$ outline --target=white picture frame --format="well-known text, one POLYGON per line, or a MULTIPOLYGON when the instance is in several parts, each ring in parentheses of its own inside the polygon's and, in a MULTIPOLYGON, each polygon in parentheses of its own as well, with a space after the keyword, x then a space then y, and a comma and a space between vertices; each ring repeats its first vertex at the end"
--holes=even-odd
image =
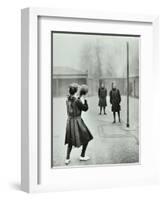
MULTIPOLYGON (((158 154, 159 150, 159 133, 157 125, 157 119, 153 117, 149 120, 149 115, 147 111, 147 105, 153 104, 157 103, 155 99, 151 97, 147 104, 143 103, 148 99, 149 92, 148 88, 157 86, 158 66, 158 16, 143 16, 97 12, 90 12, 58 10, 46 8, 24 8, 21 13, 21 65, 22 69, 21 74, 21 93, 22 102, 21 113, 21 184, 22 190, 27 192, 48 191, 68 190, 75 189, 87 189, 104 188, 118 186, 135 185, 154 184, 159 182, 159 158, 158 154), (48 125, 48 119, 50 119, 50 103, 46 110, 45 107, 49 101, 49 96, 44 99, 40 93, 49 92, 50 90, 49 80, 47 76, 50 72, 50 65, 46 68, 42 68, 42 73, 40 73, 39 53, 40 51, 39 38, 38 34, 41 29, 39 23, 41 17, 47 19, 41 24, 44 30, 50 30, 53 25, 58 27, 57 30, 72 31, 77 29, 76 23, 83 22, 83 28, 80 24, 77 31, 82 31, 87 21, 95 25, 88 29, 92 32, 95 32, 99 24, 105 24, 105 28, 110 23, 116 23, 115 28, 112 33, 116 31, 122 34, 144 34, 144 46, 141 51, 141 77, 141 120, 144 120, 141 124, 141 149, 142 153, 140 165, 126 166, 107 166, 103 167, 87 168, 58 169, 54 171, 51 167, 51 157, 49 153, 51 148, 50 140, 50 122, 48 125), (43 111, 47 119, 44 123, 42 119, 42 125, 39 124, 42 112, 40 114, 40 107, 44 107, 43 111), (57 19, 54 23, 47 20, 48 19, 57 19), (64 20, 68 21, 69 25, 63 25, 64 20), (46 138, 45 132, 45 128, 49 134, 46 138), (40 135, 42 129, 44 129, 44 133, 40 135), (145 67, 148 63, 149 68, 145 67), (43 99, 40 104, 40 98, 43 99), (43 90, 40 85, 44 86, 43 90), (135 29, 132 25, 136 25, 135 29), (142 53, 145 57, 142 58, 142 53), (119 27, 118 22, 122 28, 119 27), (153 82, 150 81, 152 77, 153 82), (142 137, 142 130, 144 131, 142 137), (126 26, 124 30, 123 26, 126 26), (151 126, 148 126, 149 122, 151 126)), ((47 65, 50 61, 50 53, 48 44, 44 48, 48 50, 44 58, 48 60, 47 65)), ((151 115, 155 116, 155 111, 151 106, 151 115)), ((108 32, 107 28, 102 30, 108 32)))

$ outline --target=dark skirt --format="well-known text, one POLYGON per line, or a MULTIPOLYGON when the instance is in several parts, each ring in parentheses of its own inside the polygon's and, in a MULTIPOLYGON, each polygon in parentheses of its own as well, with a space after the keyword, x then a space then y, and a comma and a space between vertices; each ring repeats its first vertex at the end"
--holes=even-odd
POLYGON ((121 110, 121 106, 118 104, 113 104, 112 107, 112 112, 117 112, 121 110))
POLYGON ((73 118, 68 118, 67 122, 66 129, 65 144, 69 144, 76 147, 80 147, 82 145, 88 143, 91 139, 92 141, 93 137, 81 117, 77 117, 73 118))
POLYGON ((107 105, 107 103, 106 98, 99 98, 99 103, 97 104, 101 107, 106 107, 107 105))

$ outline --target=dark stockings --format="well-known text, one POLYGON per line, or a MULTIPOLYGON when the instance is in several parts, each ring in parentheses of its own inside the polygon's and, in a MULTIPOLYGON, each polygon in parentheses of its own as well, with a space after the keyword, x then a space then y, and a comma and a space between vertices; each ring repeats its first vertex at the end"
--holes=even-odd
MULTIPOLYGON (((113 111, 113 117, 114 119, 113 123, 117 122, 116 121, 116 112, 114 112, 113 111)), ((119 122, 121 122, 120 117, 120 111, 117 112, 118 113, 119 122)))
POLYGON ((88 145, 88 143, 87 143, 83 145, 82 148, 81 157, 85 157, 85 153, 88 145))
POLYGON ((119 122, 121 122, 120 115, 120 111, 118 111, 118 114, 119 122))
POLYGON ((99 112, 100 116, 102 112, 102 107, 100 105, 100 114, 99 112))
POLYGON ((70 154, 72 149, 72 145, 68 144, 67 150, 67 154, 66 159, 70 159, 70 154))
MULTIPOLYGON (((68 144, 67 150, 67 154, 66 159, 70 159, 70 154, 72 149, 72 145, 68 144)), ((85 154, 88 144, 87 142, 86 144, 82 145, 82 149, 81 156, 84 157, 85 157, 85 154)))
POLYGON ((116 121, 116 114, 117 113, 113 112, 113 116, 114 120, 113 123, 117 122, 116 121))
POLYGON ((104 107, 100 106, 100 113, 99 114, 103 113, 102 112, 102 107, 103 109, 104 114, 106 114, 105 107, 104 105, 104 107))
POLYGON ((106 114, 105 109, 105 105, 103 108, 104 114, 106 114))

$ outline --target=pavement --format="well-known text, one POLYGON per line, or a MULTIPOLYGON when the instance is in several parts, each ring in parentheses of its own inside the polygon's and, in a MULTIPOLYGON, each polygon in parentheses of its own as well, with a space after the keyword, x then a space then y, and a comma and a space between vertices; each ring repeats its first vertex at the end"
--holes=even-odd
MULTIPOLYGON (((81 152, 81 148, 73 148, 71 154, 71 163, 67 166, 76 167, 90 165, 118 164, 124 164, 139 163, 139 99, 134 98, 130 97, 130 102, 129 106, 130 114, 130 126, 128 129, 126 126, 126 97, 122 95, 121 110, 121 123, 118 122, 114 124, 112 123, 113 119, 109 99, 107 99, 108 104, 107 109, 107 115, 99 115, 98 98, 96 97, 88 97, 88 101, 89 109, 86 113, 83 112, 82 117, 92 134, 94 138, 89 144, 86 153, 91 159, 87 161, 80 161, 79 158, 81 152)), ((53 163, 54 167, 68 167, 64 164, 66 152, 67 147, 64 143, 66 123, 67 118, 66 113, 65 98, 58 97, 53 99, 53 127, 54 125, 53 134, 53 163)))

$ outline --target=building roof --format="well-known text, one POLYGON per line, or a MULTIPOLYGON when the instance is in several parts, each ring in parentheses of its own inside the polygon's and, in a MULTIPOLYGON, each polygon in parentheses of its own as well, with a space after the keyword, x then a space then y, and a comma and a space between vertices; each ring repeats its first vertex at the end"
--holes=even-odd
POLYGON ((86 71, 78 70, 73 68, 67 67, 53 67, 53 74, 58 75, 76 75, 74 74, 80 75, 78 74, 82 75, 86 75, 89 73, 86 71))
POLYGON ((86 78, 88 76, 88 72, 86 71, 84 71, 68 67, 53 67, 53 77, 56 78, 86 78))

